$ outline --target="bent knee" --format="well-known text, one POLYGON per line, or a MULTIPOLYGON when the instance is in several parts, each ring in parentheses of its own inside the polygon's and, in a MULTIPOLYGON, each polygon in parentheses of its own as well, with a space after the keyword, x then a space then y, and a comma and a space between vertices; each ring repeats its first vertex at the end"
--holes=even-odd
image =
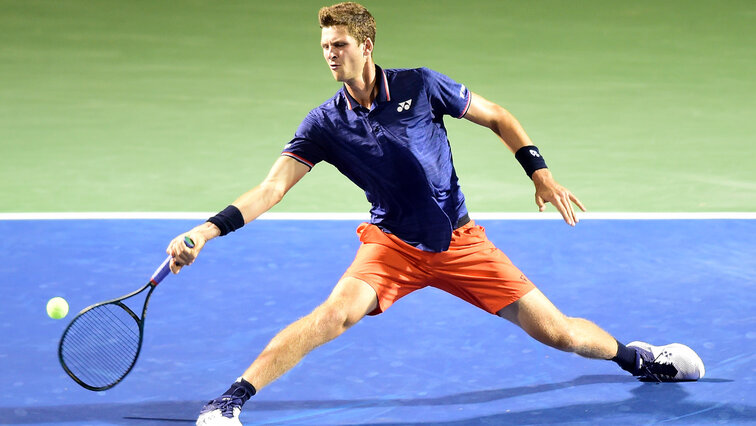
POLYGON ((342 333, 353 324, 349 324, 349 316, 347 311, 341 307, 332 305, 327 303, 320 306, 313 312, 315 322, 314 326, 318 329, 325 331, 329 335, 335 337, 342 333))

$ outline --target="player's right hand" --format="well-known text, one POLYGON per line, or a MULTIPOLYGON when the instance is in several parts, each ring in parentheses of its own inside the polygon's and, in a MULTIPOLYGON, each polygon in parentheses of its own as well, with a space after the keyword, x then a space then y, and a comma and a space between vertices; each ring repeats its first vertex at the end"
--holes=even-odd
POLYGON ((205 237, 200 233, 193 230, 178 236, 171 241, 166 251, 172 258, 170 265, 170 269, 174 274, 178 274, 182 267, 191 265, 195 260, 206 241, 205 237), (194 244, 193 248, 188 247, 184 241, 187 236, 194 244))

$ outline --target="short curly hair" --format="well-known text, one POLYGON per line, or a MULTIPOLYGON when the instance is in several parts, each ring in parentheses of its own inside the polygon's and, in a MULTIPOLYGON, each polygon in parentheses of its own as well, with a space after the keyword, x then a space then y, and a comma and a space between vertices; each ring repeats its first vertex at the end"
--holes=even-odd
POLYGON ((368 38, 375 43, 376 25, 373 17, 365 7, 357 3, 351 2, 343 2, 330 6, 321 8, 318 13, 320 28, 335 26, 345 26, 349 35, 351 35, 359 44, 363 44, 368 38))

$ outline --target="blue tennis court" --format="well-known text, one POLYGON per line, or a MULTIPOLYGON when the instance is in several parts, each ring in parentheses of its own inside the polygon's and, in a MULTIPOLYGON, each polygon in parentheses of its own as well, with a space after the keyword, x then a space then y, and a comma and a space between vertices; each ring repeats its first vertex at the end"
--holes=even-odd
MULTIPOLYGON (((248 402, 242 415, 244 424, 543 424, 756 423, 756 220, 591 220, 584 220, 574 229, 554 220, 479 220, 492 240, 568 315, 590 318, 624 342, 638 339, 655 343, 684 342, 696 350, 706 364, 706 377, 697 383, 639 383, 610 362, 592 361, 541 346, 513 325, 432 288, 408 296, 379 317, 369 317, 335 341, 316 350, 289 373, 248 402)), ((152 298, 147 315, 145 341, 138 364, 125 381, 109 391, 91 392, 79 387, 64 373, 57 360, 57 341, 73 314, 90 304, 132 291, 143 284, 165 256, 166 242, 198 221, 178 220, 0 220, 0 264, 2 311, 0 323, 0 423, 74 425, 117 424, 137 425, 193 423, 203 403, 226 389, 275 333, 322 302, 351 260, 359 243, 354 232, 359 221, 261 220, 232 235, 211 242, 195 265, 161 283, 152 298), (72 309, 66 320, 50 320, 45 313, 45 302, 53 296, 65 296, 72 309)))

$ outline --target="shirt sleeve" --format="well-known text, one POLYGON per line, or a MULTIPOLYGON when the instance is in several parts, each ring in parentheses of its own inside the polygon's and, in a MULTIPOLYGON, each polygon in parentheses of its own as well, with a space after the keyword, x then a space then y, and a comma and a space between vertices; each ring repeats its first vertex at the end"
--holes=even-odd
POLYGON ((470 107, 471 93, 465 85, 457 82, 445 75, 427 68, 422 68, 423 77, 433 110, 438 115, 444 114, 452 116, 456 118, 462 118, 470 107))
POLYGON ((281 155, 290 157, 312 169, 317 163, 325 159, 326 153, 321 144, 323 140, 321 132, 313 113, 311 112, 304 119, 297 129, 293 138, 284 148, 281 155))

